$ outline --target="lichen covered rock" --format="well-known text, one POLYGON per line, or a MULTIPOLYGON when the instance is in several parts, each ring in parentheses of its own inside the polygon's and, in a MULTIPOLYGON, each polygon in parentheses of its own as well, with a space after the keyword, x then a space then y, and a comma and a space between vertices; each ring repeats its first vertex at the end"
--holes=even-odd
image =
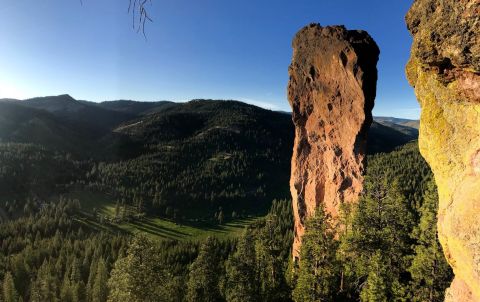
POLYGON ((295 125, 295 136, 290 185, 293 201, 295 224, 295 234, 293 250, 293 256, 298 258, 305 220, 314 214, 315 210, 320 203, 324 204, 326 210, 333 218, 337 217, 341 203, 356 202, 362 189, 367 132, 372 121, 372 111, 376 90, 377 73, 376 64, 378 60, 379 50, 373 39, 364 31, 347 30, 344 26, 322 27, 317 24, 311 24, 298 31, 293 41, 293 56, 289 71, 288 99, 292 108, 292 118, 295 125))
POLYGON ((419 142, 421 152, 433 170, 439 193, 438 233, 445 255, 455 274, 455 279, 446 295, 446 301, 480 301, 480 0, 416 0, 406 16, 407 25, 414 38, 409 62, 406 70, 408 79, 414 88, 422 109, 419 142))

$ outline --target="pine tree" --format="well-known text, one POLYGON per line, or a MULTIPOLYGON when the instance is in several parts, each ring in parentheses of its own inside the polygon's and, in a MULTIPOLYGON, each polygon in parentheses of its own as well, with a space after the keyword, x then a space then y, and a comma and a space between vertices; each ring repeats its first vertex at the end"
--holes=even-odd
POLYGON ((30 298, 31 302, 38 302, 51 301, 53 302, 58 301, 57 296, 57 283, 52 275, 50 268, 50 264, 45 260, 38 270, 36 278, 33 285, 32 294, 30 298))
POLYGON ((98 260, 97 268, 93 285, 92 292, 92 302, 106 302, 108 297, 108 287, 107 289, 108 274, 105 262, 101 257, 99 261, 98 260))
POLYGON ((119 200, 116 201, 115 210, 115 218, 118 219, 120 218, 120 204, 119 200))
POLYGON ((299 269, 297 283, 293 293, 293 299, 298 302, 305 301, 305 302, 314 301, 334 301, 335 292, 338 288, 338 267, 336 261, 337 242, 334 238, 334 232, 332 228, 330 216, 324 212, 323 204, 317 208, 315 215, 307 220, 306 227, 306 231, 302 239, 302 243, 299 264, 299 269))
POLYGON ((75 302, 85 301, 86 297, 86 290, 85 285, 83 281, 78 281, 80 282, 72 282, 72 301, 75 302))
POLYGON ((412 276, 412 290, 413 301, 418 302, 439 302, 444 300, 444 293, 451 281, 452 277, 452 272, 445 258, 438 240, 437 231, 437 220, 436 216, 438 205, 438 196, 435 184, 432 179, 428 184, 427 189, 424 195, 423 203, 420 209, 420 222, 413 232, 413 237, 418 240, 415 249, 415 255, 409 270, 412 276))
POLYGON ((63 302, 73 302, 73 294, 72 290, 71 283, 68 277, 65 275, 60 291, 60 300, 63 302))
POLYGON ((5 274, 2 287, 3 293, 3 301, 6 302, 18 302, 18 294, 15 288, 15 286, 12 275, 9 271, 5 274))
POLYGON ((187 301, 192 302, 214 302, 220 300, 219 278, 222 273, 220 267, 220 260, 216 253, 216 247, 217 243, 215 239, 211 237, 208 237, 205 242, 201 245, 198 257, 196 259, 191 265, 190 267, 187 285, 187 301))
POLYGON ((360 296, 362 302, 385 302, 389 301, 387 294, 388 292, 388 287, 386 277, 387 273, 386 268, 384 264, 384 260, 380 253, 376 253, 371 260, 369 272, 367 280, 362 289, 360 296))
POLYGON ((29 286, 30 273, 25 261, 20 257, 15 257, 12 261, 12 265, 11 269, 14 280, 15 286, 17 290, 19 296, 23 296, 23 295, 27 294, 29 286))
POLYGON ((86 291, 87 301, 92 301, 93 299, 93 285, 94 285, 97 268, 98 260, 95 259, 95 258, 91 260, 90 266, 88 272, 89 272, 88 281, 87 280, 86 291))
MULTIPOLYGON (((344 262, 344 271, 347 275, 347 279, 351 282, 368 279, 371 275, 374 280, 379 280, 371 269, 377 265, 375 261, 384 261, 386 275, 382 276, 385 288, 385 293, 389 300, 404 299, 408 285, 408 279, 402 277, 409 267, 411 257, 413 240, 410 235, 414 224, 412 212, 410 205, 396 180, 378 179, 367 178, 365 185, 366 194, 360 198, 359 202, 353 210, 352 218, 352 225, 348 226, 346 234, 342 238, 342 243, 339 253, 344 262)), ((351 289, 361 288, 361 284, 356 283, 345 286, 351 289)))
POLYGON ((127 216, 127 206, 125 200, 122 200, 122 205, 120 211, 120 215, 121 213, 120 218, 123 222, 127 216))
POLYGON ((218 222, 220 225, 223 224, 224 220, 224 214, 222 209, 220 209, 220 210, 217 217, 218 222))
POLYGON ((81 266, 80 261, 76 258, 73 259, 70 269, 69 280, 69 285, 71 292, 71 300, 75 302, 78 301, 83 300, 85 297, 85 285, 82 280, 81 271, 81 266))
POLYGON ((166 266, 164 257, 161 256, 162 248, 144 236, 140 235, 134 238, 127 252, 127 256, 117 260, 111 273, 111 276, 108 282, 109 292, 108 301, 114 302, 119 301, 124 301, 139 302, 148 301, 171 302, 182 301, 184 294, 184 283, 182 278, 172 275, 172 267, 166 266))
POLYGON ((258 288, 258 281, 256 275, 255 239, 252 233, 247 229, 239 240, 236 252, 230 256, 226 264, 226 300, 229 302, 238 302, 259 301, 258 288))
POLYGON ((111 276, 108 282, 109 293, 108 302, 125 301, 130 301, 135 302, 140 300, 137 298, 133 289, 133 282, 130 272, 131 268, 128 262, 128 257, 117 260, 113 269, 111 273, 111 276))
POLYGON ((144 205, 143 199, 142 197, 138 197, 137 199, 136 206, 136 210, 137 214, 139 214, 143 213, 144 208, 143 207, 143 203, 144 205))
POLYGON ((260 290, 260 297, 262 301, 281 301, 290 300, 291 292, 291 288, 288 286, 285 274, 288 264, 288 260, 291 256, 290 252, 291 244, 293 240, 292 232, 293 226, 293 214, 290 202, 274 200, 270 212, 263 221, 257 235, 256 245, 255 243, 257 262, 258 278, 260 290))

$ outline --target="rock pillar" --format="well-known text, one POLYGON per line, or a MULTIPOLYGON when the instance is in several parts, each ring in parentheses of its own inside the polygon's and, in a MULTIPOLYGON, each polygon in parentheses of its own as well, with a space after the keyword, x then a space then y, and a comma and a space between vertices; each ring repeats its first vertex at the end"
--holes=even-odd
POLYGON ((295 138, 291 169, 290 187, 293 201, 295 228, 293 256, 298 257, 306 218, 313 215, 318 205, 322 202, 326 210, 333 218, 337 217, 342 203, 356 202, 362 190, 367 133, 372 121, 372 110, 376 93, 377 70, 376 65, 380 51, 375 42, 365 31, 349 30, 342 26, 322 27, 317 24, 311 24, 298 31, 293 41, 293 56, 289 71, 288 98, 293 112, 292 117, 295 127, 295 138))

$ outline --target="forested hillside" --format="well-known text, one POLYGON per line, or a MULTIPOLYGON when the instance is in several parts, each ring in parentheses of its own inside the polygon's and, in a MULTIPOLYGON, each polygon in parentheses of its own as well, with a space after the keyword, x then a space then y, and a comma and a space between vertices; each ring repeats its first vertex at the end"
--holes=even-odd
POLYGON ((414 139, 415 135, 375 123, 369 136, 370 157, 367 172, 365 193, 357 208, 344 209, 345 232, 337 242, 329 234, 328 218, 320 213, 310 223, 325 231, 307 234, 301 262, 294 265, 290 260, 293 231, 292 212, 288 187, 293 139, 293 128, 290 114, 274 112, 234 101, 198 100, 180 104, 168 102, 142 103, 127 101, 96 103, 74 100, 69 95, 24 101, 0 100, 0 261, 0 301, 290 301, 317 301, 319 296, 335 301, 374 301, 366 297, 384 290, 386 299, 432 297, 429 301, 439 301, 450 276, 437 242, 435 228, 436 191, 430 180, 431 174, 413 142, 390 153, 383 153, 414 139), (327 260, 321 271, 311 269, 316 256, 327 260), (316 248, 324 243, 326 255, 316 248), (320 282, 313 293, 310 285, 320 282))
POLYGON ((374 120, 380 123, 390 124, 394 124, 402 126, 410 127, 415 129, 419 129, 420 120, 405 119, 403 118, 388 117, 376 116, 378 117, 374 117, 374 120))
MULTIPOLYGON (((99 196, 95 208, 116 207, 133 215, 145 214, 185 220, 212 217, 221 211, 225 217, 234 213, 265 213, 272 199, 289 198, 288 186, 293 137, 293 128, 289 114, 271 111, 234 101, 195 100, 187 103, 117 101, 98 103, 78 101, 67 95, 52 97, 36 98, 23 101, 7 100, 0 101, 0 140, 4 142, 1 161, 5 163, 4 174, 15 176, 9 180, 9 191, 4 201, 19 196, 46 199, 65 195, 81 199, 85 192, 94 192, 99 196), (19 171, 11 171, 11 162, 23 162, 25 166, 15 167, 19 171), (44 178, 41 173, 48 168, 51 173, 44 178)), ((374 123, 369 140, 370 153, 388 151, 415 138, 415 134, 401 132, 393 128, 374 123)), ((90 206, 96 202, 80 200, 90 206)))
POLYGON ((288 197, 289 193, 285 185, 289 178, 289 162, 293 132, 289 116, 265 110, 238 102, 194 101, 185 104, 165 109, 161 113, 148 115, 120 125, 114 131, 126 136, 132 141, 141 143, 142 153, 137 157, 119 162, 101 163, 93 167, 89 175, 89 181, 94 189, 115 195, 121 200, 134 200, 161 216, 169 207, 180 216, 199 217, 199 213, 206 214, 205 210, 222 208, 229 213, 233 211, 253 209, 266 211, 272 199, 288 197))
POLYGON ((230 216, 232 212, 266 212, 272 199, 289 197, 288 188, 282 184, 288 183, 289 171, 289 161, 293 131, 289 116, 234 101, 194 101, 183 104, 166 102, 141 103, 129 101, 107 102, 98 104, 75 100, 67 95, 55 97, 39 98, 22 101, 0 101, 0 138, 9 144, 2 145, 1 161, 5 163, 4 174, 13 174, 15 178, 8 180, 10 194, 27 196, 35 198, 52 198, 60 195, 85 191, 103 194, 105 198, 98 199, 98 207, 102 207, 105 200, 134 209, 136 213, 179 218, 199 218, 212 215, 220 209, 230 216), (13 167, 19 171, 12 171, 11 162, 24 162, 25 166, 13 167), (60 172, 71 173, 68 177, 55 177, 60 172), (52 173, 46 177, 40 174, 48 169, 52 173))
POLYGON ((343 215, 346 227, 339 241, 333 240, 328 217, 319 212, 309 223, 318 226, 306 234, 301 260, 296 269, 290 262, 293 224, 290 201, 275 201, 268 215, 249 226, 238 239, 221 240, 213 238, 201 241, 155 241, 141 235, 132 237, 123 233, 99 231, 96 226, 85 223, 79 201, 63 199, 56 203, 28 201, 25 205, 11 203, 10 210, 16 217, 2 223, 0 230, 1 250, 0 275, 3 281, 2 294, 5 301, 18 301, 20 296, 24 301, 289 301, 317 301, 321 298, 330 301, 443 301, 443 292, 451 278, 451 273, 445 261, 436 237, 435 218, 437 196, 430 171, 418 152, 416 144, 412 143, 390 153, 370 156, 365 193, 356 207, 344 209, 343 215), (319 263, 323 263, 320 271, 313 268, 319 263))

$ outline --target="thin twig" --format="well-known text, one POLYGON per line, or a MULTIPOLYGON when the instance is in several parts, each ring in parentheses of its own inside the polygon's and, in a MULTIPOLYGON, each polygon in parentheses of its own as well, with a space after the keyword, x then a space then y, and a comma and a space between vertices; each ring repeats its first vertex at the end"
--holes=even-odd
POLYGON ((149 15, 147 10, 146 5, 151 5, 153 1, 149 0, 129 0, 128 12, 132 14, 132 26, 138 32, 142 31, 142 33, 146 40, 146 36, 145 27, 146 21, 153 22, 153 21, 149 15))

